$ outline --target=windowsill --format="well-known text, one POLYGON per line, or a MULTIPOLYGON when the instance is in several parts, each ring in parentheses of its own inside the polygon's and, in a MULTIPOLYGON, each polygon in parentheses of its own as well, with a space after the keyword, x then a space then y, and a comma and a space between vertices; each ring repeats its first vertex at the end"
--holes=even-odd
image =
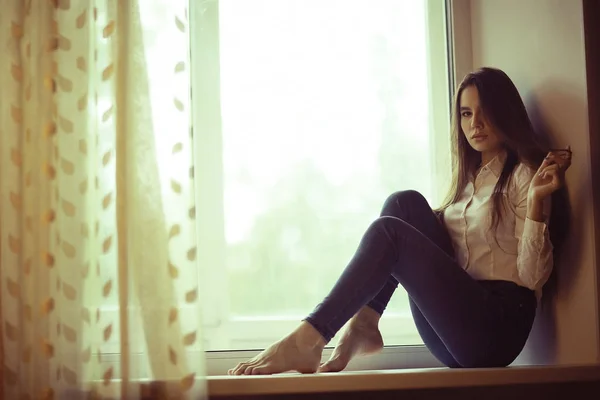
POLYGON ((576 366, 526 366, 492 369, 454 369, 440 368, 347 372, 332 374, 316 374, 312 375, 284 374, 269 376, 243 376, 239 377, 219 376, 207 377, 209 396, 262 395, 346 392, 389 390, 426 389, 508 385, 600 381, 600 365, 578 365, 576 366))

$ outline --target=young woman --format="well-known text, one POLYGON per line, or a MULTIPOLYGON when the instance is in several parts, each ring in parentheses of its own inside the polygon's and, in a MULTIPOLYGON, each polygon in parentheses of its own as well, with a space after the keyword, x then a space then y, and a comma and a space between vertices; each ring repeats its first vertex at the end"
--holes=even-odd
POLYGON ((229 371, 232 375, 269 374, 295 370, 304 373, 341 371, 355 355, 374 353, 384 347, 377 323, 399 283, 409 293, 411 310, 419 333, 432 354, 448 367, 496 367, 509 365, 521 352, 531 330, 542 288, 553 268, 553 250, 548 231, 550 196, 564 184, 564 173, 571 163, 571 149, 548 152, 547 157, 533 130, 524 105, 515 86, 505 73, 497 69, 484 68, 466 76, 457 90, 453 114, 453 181, 446 203, 440 210, 433 210, 418 192, 407 191, 395 193, 385 202, 380 217, 367 229, 354 256, 329 294, 299 326, 296 330, 252 359, 229 371), (349 319, 349 324, 329 361, 320 366, 322 349, 349 319))

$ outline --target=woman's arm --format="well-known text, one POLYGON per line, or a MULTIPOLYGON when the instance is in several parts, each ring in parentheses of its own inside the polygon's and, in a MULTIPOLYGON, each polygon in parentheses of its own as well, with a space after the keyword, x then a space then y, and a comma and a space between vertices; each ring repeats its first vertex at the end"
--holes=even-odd
POLYGON ((527 211, 526 215, 528 219, 538 222, 545 222, 544 217, 544 201, 540 199, 534 199, 527 197, 527 211))
POLYGON ((530 288, 534 290, 541 289, 549 277, 553 267, 553 247, 550 240, 547 226, 549 222, 551 194, 564 185, 564 174, 570 165, 570 149, 568 149, 568 158, 560 158, 551 152, 546 158, 538 170, 532 175, 528 173, 517 177, 517 185, 519 201, 516 212, 516 220, 515 235, 519 240, 519 245, 517 261, 517 267, 520 279, 530 288))
POLYGON ((515 237, 519 240, 517 260, 517 269, 520 280, 529 288, 533 290, 541 289, 549 277, 553 267, 553 247, 549 235, 548 226, 550 206, 550 198, 542 200, 528 197, 530 183, 534 172, 529 170, 517 175, 517 191, 518 201, 515 213, 515 237))

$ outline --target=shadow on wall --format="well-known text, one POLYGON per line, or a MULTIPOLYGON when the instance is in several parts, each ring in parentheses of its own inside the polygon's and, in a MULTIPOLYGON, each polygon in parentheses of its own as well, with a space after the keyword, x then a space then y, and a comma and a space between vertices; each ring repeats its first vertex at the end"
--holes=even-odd
MULTIPOLYGON (((555 248, 554 256, 555 260, 553 273, 543 289, 543 296, 530 337, 523 351, 514 364, 553 364, 556 360, 556 320, 555 316, 556 304, 559 296, 568 297, 573 287, 573 280, 582 261, 580 220, 583 216, 574 215, 573 210, 581 209, 582 196, 569 196, 569 186, 574 187, 568 176, 573 174, 572 168, 567 174, 567 187, 553 195, 552 218, 550 222, 550 235, 555 248)), ((560 120, 562 126, 581 126, 581 121, 569 121, 576 117, 568 110, 579 109, 586 106, 578 94, 567 85, 559 82, 548 81, 534 90, 525 100, 526 106, 535 131, 553 148, 561 148, 570 144, 563 133, 561 140, 556 140, 559 136, 553 128, 553 121, 560 120)), ((591 182, 579 182, 575 185, 579 188, 591 187, 591 182)), ((574 153, 573 158, 586 156, 587 155, 574 153)), ((567 137, 580 136, 577 131, 567 137)))

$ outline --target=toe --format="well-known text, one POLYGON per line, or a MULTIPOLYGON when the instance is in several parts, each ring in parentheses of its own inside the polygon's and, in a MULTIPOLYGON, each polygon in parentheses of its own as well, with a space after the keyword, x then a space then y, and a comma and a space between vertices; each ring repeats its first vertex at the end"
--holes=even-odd
POLYGON ((239 363, 234 369, 232 375, 242 375, 246 369, 248 365, 248 363, 244 363, 246 362, 242 363, 239 363))
POLYGON ((331 372, 331 366, 330 362, 326 362, 326 363, 321 364, 317 372, 322 373, 331 372))
POLYGON ((238 363, 235 367, 229 370, 229 374, 232 375, 237 375, 237 372, 240 367, 241 364, 238 363))
POLYGON ((320 368, 319 372, 338 372, 345 368, 345 364, 342 359, 337 358, 336 359, 332 359, 328 361, 320 368))
POLYGON ((274 373, 269 365, 266 365, 262 366, 253 368, 252 374, 255 375, 268 375, 274 373))
POLYGON ((253 359, 248 362, 246 362, 246 364, 244 368, 244 371, 240 374, 247 375, 252 375, 252 370, 256 367, 262 364, 261 360, 257 359, 253 359))

